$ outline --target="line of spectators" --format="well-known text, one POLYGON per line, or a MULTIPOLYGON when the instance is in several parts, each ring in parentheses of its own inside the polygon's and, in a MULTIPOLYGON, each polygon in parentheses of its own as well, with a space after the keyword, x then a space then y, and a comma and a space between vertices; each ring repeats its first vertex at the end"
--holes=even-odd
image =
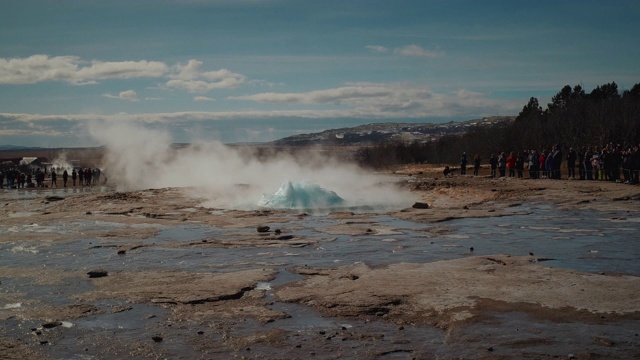
POLYGON ((10 189, 14 188, 18 189, 22 188, 51 187, 58 187, 59 176, 58 172, 62 171, 62 186, 66 188, 68 184, 73 187, 80 186, 85 186, 98 185, 102 175, 104 180, 103 183, 107 181, 99 168, 73 168, 70 175, 67 169, 51 169, 49 176, 49 181, 45 181, 47 173, 39 168, 33 172, 29 171, 20 172, 17 168, 11 168, 3 172, 0 169, 0 189, 5 187, 10 189), (69 179, 72 182, 69 184, 69 179))
MULTIPOLYGON (((550 150, 524 150, 520 152, 510 152, 507 156, 505 152, 499 151, 490 155, 489 162, 492 177, 514 177, 523 178, 526 171, 531 179, 545 178, 552 179, 562 179, 562 163, 566 160, 567 179, 576 179, 576 172, 579 180, 597 180, 622 182, 630 184, 638 184, 640 179, 640 155, 639 146, 624 146, 611 144, 600 147, 584 147, 576 151, 573 147, 568 149, 565 157, 559 145, 555 145, 550 150)), ((478 175, 481 163, 481 158, 477 153, 474 158, 474 175, 478 175)), ((467 156, 464 152, 461 157, 460 166, 462 175, 466 174, 467 156)))

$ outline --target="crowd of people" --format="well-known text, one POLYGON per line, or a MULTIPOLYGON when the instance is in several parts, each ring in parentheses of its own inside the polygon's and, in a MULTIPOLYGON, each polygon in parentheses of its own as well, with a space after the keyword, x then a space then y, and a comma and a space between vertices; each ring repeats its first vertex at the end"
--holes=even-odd
POLYGON ((51 187, 59 187, 57 182, 61 179, 61 187, 91 186, 100 184, 101 175, 103 179, 103 184, 106 183, 106 179, 99 168, 73 168, 70 173, 68 169, 60 168, 52 168, 48 175, 45 170, 38 168, 34 171, 20 171, 16 168, 12 168, 4 171, 0 170, 0 188, 6 188, 11 189, 51 187), (47 174, 50 179, 47 180, 47 174))
MULTIPOLYGON (((512 177, 523 178, 526 172, 531 179, 545 178, 552 179, 562 179, 562 162, 566 163, 566 179, 614 181, 630 184, 639 184, 640 160, 639 146, 622 146, 611 143, 601 147, 584 147, 577 150, 572 147, 564 154, 559 145, 555 145, 551 149, 539 151, 534 149, 507 153, 500 151, 491 154, 488 161, 491 169, 490 177, 512 177)), ((468 162, 467 155, 463 153, 460 159, 460 174, 465 175, 468 162)), ((477 153, 473 159, 474 173, 477 177, 481 164, 481 158, 477 153)))

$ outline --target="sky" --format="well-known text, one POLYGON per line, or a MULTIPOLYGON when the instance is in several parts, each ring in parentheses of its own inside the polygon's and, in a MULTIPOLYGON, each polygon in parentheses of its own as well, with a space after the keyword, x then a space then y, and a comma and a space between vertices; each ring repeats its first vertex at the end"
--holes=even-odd
POLYGON ((517 115, 532 96, 538 98, 543 106, 565 85, 581 85, 587 92, 602 84, 617 82, 620 91, 631 89, 640 79, 640 2, 633 0, 592 1, 392 0, 108 0, 24 0, 2 2, 0 14, 0 145, 51 147, 76 147, 102 145, 90 128, 124 123, 167 132, 173 142, 219 141, 226 143, 271 141, 292 135, 378 122, 443 122, 469 120, 494 115, 517 115))

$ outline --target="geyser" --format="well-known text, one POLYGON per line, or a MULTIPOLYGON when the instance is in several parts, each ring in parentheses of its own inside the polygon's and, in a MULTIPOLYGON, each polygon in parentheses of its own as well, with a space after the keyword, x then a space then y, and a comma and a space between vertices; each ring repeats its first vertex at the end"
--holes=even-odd
POLYGON ((264 207, 284 209, 327 209, 345 206, 345 200, 332 191, 323 188, 316 184, 309 182, 294 182, 288 181, 281 184, 280 188, 274 194, 264 194, 258 203, 258 206, 264 207))

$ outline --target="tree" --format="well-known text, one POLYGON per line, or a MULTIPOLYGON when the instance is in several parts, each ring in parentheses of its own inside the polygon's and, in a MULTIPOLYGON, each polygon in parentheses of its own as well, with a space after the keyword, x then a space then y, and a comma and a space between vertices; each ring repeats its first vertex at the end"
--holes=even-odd
POLYGON ((568 107, 571 101, 572 95, 572 90, 569 85, 565 85, 562 90, 552 97, 552 102, 548 104, 548 112, 552 112, 564 110, 568 107))
POLYGON ((537 98, 531 97, 529 101, 523 108, 516 119, 516 121, 523 121, 540 120, 543 114, 543 111, 541 107, 537 98))
POLYGON ((590 99, 595 101, 616 100, 620 98, 618 91, 617 83, 614 82, 600 86, 597 86, 589 95, 590 99))
POLYGON ((446 135, 435 141, 423 144, 399 144, 379 145, 361 152, 361 161, 376 167, 382 167, 403 162, 456 163, 462 151, 472 154, 479 154, 484 157, 497 150, 506 151, 537 148, 560 144, 565 147, 600 146, 610 142, 627 145, 640 143, 640 84, 634 85, 631 89, 619 94, 617 84, 613 82, 596 87, 588 96, 579 84, 573 87, 566 85, 553 97, 546 110, 542 109, 537 98, 531 97, 514 122, 507 125, 496 124, 489 127, 474 128, 462 135, 446 135))
POLYGON ((623 99, 631 99, 640 100, 640 83, 635 85, 634 85, 631 90, 627 90, 623 92, 623 99))

